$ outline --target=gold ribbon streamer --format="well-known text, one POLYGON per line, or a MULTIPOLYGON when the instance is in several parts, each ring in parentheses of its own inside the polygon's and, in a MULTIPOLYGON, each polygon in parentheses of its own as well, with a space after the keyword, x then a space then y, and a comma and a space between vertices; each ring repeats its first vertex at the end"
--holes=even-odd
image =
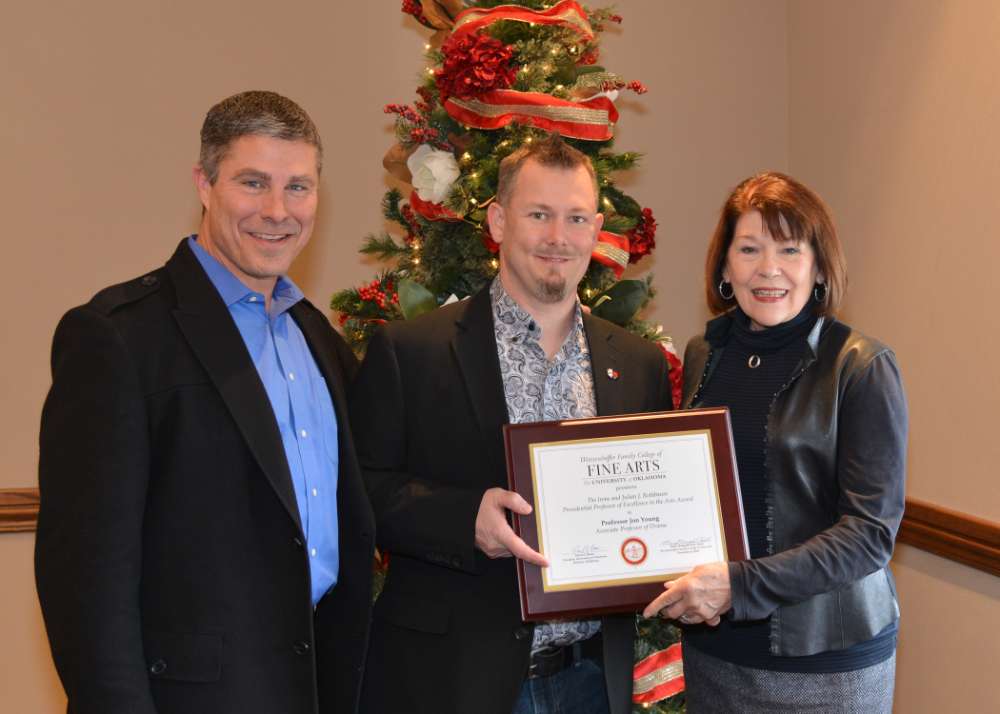
POLYGON ((604 256, 608 258, 624 268, 627 267, 629 260, 629 252, 617 246, 602 242, 598 242, 593 251, 593 252, 604 256))
POLYGON ((527 104, 489 104, 476 99, 466 99, 450 98, 449 101, 466 110, 485 117, 495 118, 508 114, 515 114, 540 117, 557 121, 567 121, 576 123, 603 126, 611 124, 608 111, 603 109, 592 109, 581 107, 543 106, 535 106, 527 104))
POLYGON ((470 8, 457 15, 452 33, 472 32, 501 20, 509 20, 537 24, 552 24, 565 26, 576 31, 585 41, 592 41, 595 36, 582 7, 573 0, 564 0, 547 10, 537 11, 514 5, 502 5, 491 8, 470 8))
POLYGON ((675 679, 683 674, 683 665, 681 661, 677 661, 655 670, 644 676, 634 680, 633 691, 634 696, 646 693, 660 685, 675 679))

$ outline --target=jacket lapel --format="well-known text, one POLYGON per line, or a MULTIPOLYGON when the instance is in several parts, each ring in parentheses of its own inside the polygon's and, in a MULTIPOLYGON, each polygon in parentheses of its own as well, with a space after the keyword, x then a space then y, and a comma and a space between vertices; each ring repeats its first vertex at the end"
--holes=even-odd
POLYGON ((505 463, 501 427, 509 422, 495 338, 489 289, 485 288, 469 299, 467 308, 456 321, 456 333, 452 341, 452 347, 480 430, 483 443, 487 445, 488 455, 492 463, 491 473, 503 472, 505 463))
POLYGON ((613 334, 605 322, 584 313, 584 326, 591 358, 597 414, 602 416, 626 413, 625 395, 627 390, 623 388, 632 376, 623 372, 620 353, 615 343, 613 334))
POLYGON ((292 519, 302 529, 289 469, 274 414, 262 383, 241 336, 225 305, 185 241, 165 266, 176 289, 178 305, 174 316, 182 332, 220 394, 251 452, 292 519))

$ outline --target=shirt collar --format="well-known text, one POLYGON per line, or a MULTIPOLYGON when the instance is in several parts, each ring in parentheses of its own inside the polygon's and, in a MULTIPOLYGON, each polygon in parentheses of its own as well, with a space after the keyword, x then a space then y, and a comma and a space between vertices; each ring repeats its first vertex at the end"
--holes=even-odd
MULTIPOLYGON (((206 251, 198 242, 196 234, 188 237, 189 246, 222 298, 227 307, 252 298, 263 302, 264 295, 247 287, 220 262, 206 251)), ((273 316, 283 313, 304 298, 304 294, 291 280, 284 276, 279 276, 272 293, 271 312, 273 316)))
MULTIPOLYGON (((530 338, 537 342, 541 339, 541 328, 530 314, 513 299, 505 289, 498 274, 493 280, 490 289, 495 324, 500 327, 505 335, 511 338, 518 339, 530 338)), ((579 336, 584 334, 582 314, 579 299, 575 301, 574 324, 563 346, 574 345, 579 342, 579 336)))

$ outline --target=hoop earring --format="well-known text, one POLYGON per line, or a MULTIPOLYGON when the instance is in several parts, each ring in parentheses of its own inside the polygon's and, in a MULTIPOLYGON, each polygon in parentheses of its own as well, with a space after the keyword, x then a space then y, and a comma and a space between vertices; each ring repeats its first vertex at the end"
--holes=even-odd
POLYGON ((725 300, 732 300, 735 294, 730 283, 726 282, 724 279, 719 282, 718 289, 719 295, 725 300), (725 296, 724 290, 724 286, 729 286, 730 290, 730 294, 725 296))
POLYGON ((816 283, 813 291, 813 295, 816 301, 822 304, 826 299, 828 293, 828 289, 825 283, 816 283))

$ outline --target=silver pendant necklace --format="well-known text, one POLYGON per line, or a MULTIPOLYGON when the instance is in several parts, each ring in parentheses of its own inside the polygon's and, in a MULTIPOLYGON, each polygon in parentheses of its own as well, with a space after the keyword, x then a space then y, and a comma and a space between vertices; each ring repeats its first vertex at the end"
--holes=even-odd
POLYGON ((761 363, 761 359, 759 355, 754 354, 749 356, 747 364, 749 368, 754 369, 758 368, 761 363))

